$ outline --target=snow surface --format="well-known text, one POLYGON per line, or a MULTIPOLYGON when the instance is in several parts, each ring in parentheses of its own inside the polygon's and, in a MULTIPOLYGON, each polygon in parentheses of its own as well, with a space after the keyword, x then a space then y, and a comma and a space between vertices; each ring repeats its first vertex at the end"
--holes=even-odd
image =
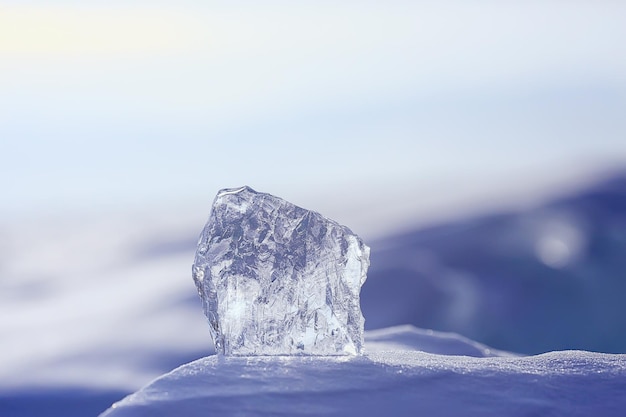
POLYGON ((125 213, 98 219, 77 217, 63 221, 47 219, 38 222, 5 224, 0 229, 4 238, 0 252, 0 391, 47 389, 113 390, 131 392, 172 367, 209 354, 213 351, 199 299, 189 272, 193 256, 193 245, 205 216, 200 210, 198 216, 172 216, 167 213, 125 213))
POLYGON ((535 356, 521 357, 491 350, 467 339, 450 334, 432 333, 404 326, 369 333, 365 356, 352 358, 314 357, 235 357, 210 356, 182 366, 156 380, 144 388, 112 406, 102 417, 174 416, 273 416, 277 415, 356 416, 414 416, 418 415, 511 416, 546 415, 581 416, 622 416, 626 402, 626 356, 576 351, 553 352, 535 356), (425 347, 441 353, 428 353, 415 349, 425 347), (468 353, 483 357, 461 356, 468 353))
MULTIPOLYGON (((200 227, 208 214, 208 204, 178 208, 151 207, 131 212, 99 213, 68 218, 44 218, 0 222, 0 417, 55 415, 66 417, 95 415, 169 370, 213 353, 208 327, 189 271, 200 227)), ((360 296, 366 324, 366 349, 382 343, 389 350, 423 350, 433 354, 451 353, 480 357, 485 346, 460 344, 458 337, 421 330, 398 336, 377 329, 405 323, 458 333, 496 348, 526 353, 573 349, 620 353, 626 352, 626 305, 622 300, 626 287, 626 174, 545 206, 503 215, 491 215, 393 235, 377 241, 365 240, 372 245, 372 266, 360 296), (538 257, 536 241, 547 234, 564 242, 577 242, 565 266, 548 266, 538 257)))

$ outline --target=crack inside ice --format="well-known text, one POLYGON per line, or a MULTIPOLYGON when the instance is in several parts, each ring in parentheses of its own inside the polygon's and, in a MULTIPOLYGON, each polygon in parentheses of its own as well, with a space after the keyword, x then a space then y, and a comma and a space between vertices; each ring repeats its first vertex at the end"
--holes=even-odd
POLYGON ((369 248, 349 229, 315 212, 304 209, 269 194, 257 192, 248 187, 221 190, 215 198, 209 219, 201 234, 192 270, 194 280, 199 292, 217 352, 226 355, 354 355, 362 353, 364 320, 360 308, 359 296, 369 265, 369 248))

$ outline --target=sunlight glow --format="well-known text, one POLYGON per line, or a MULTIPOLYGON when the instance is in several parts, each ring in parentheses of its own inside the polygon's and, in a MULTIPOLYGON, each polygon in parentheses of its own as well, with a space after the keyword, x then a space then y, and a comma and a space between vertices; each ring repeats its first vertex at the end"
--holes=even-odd
POLYGON ((540 234, 535 244, 535 251, 539 260, 548 266, 557 269, 565 267, 571 264, 583 256, 586 251, 587 239, 582 226, 575 219, 570 218, 566 215, 561 215, 563 216, 545 220, 539 228, 540 234))
POLYGON ((0 53, 33 54, 97 54, 158 53, 182 50, 187 50, 196 46, 198 42, 207 42, 206 32, 202 27, 200 20, 190 14, 155 8, 77 8, 0 6, 0 53))

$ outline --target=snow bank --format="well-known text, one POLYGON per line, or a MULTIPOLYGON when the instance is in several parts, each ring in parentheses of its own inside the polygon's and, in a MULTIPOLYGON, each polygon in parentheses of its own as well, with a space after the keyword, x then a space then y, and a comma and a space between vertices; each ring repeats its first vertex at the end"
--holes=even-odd
POLYGON ((458 356, 452 353, 475 349, 479 344, 451 335, 431 334, 408 326, 381 331, 371 337, 376 342, 366 343, 366 356, 356 358, 258 357, 239 358, 210 356, 180 367, 112 406, 101 417, 246 415, 251 416, 290 415, 343 416, 348 415, 371 416, 462 415, 466 416, 591 415, 614 416, 623 415, 626 404, 626 356, 574 351, 553 352, 536 356, 516 357, 502 352, 480 351, 489 357, 458 356), (433 350, 440 349, 451 354, 435 354, 410 349, 412 345, 429 344, 433 350), (457 349, 450 349, 450 340, 457 349))
MULTIPOLYGON (((0 377, 0 416, 49 415, 94 415, 169 370, 213 352, 208 327, 189 271, 199 227, 206 220, 207 206, 149 210, 15 221, 0 219, 0 377)), ((621 353, 626 345, 624 293, 626 289, 623 271, 626 267, 626 175, 535 210, 471 220, 395 235, 372 244, 372 268, 360 295, 367 328, 378 329, 402 323, 459 333, 492 346, 529 353, 560 349, 577 349, 621 353), (545 236, 572 240, 562 220, 579 229, 578 239, 586 239, 567 266, 549 267, 536 254, 536 240, 543 243, 545 236)), ((366 331, 366 345, 371 349, 410 350, 481 357, 501 354, 481 344, 464 343, 460 336, 414 329, 397 336, 400 328, 366 331)))

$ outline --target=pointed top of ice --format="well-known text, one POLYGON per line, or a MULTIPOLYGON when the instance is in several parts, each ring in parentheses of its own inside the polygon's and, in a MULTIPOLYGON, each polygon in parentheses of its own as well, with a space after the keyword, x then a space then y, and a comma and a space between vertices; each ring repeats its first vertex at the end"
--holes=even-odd
POLYGON ((246 185, 243 185, 245 186, 234 188, 227 188, 220 190, 217 194, 217 198, 225 196, 231 194, 236 194, 240 193, 244 191, 255 193, 258 193, 250 187, 246 185))

